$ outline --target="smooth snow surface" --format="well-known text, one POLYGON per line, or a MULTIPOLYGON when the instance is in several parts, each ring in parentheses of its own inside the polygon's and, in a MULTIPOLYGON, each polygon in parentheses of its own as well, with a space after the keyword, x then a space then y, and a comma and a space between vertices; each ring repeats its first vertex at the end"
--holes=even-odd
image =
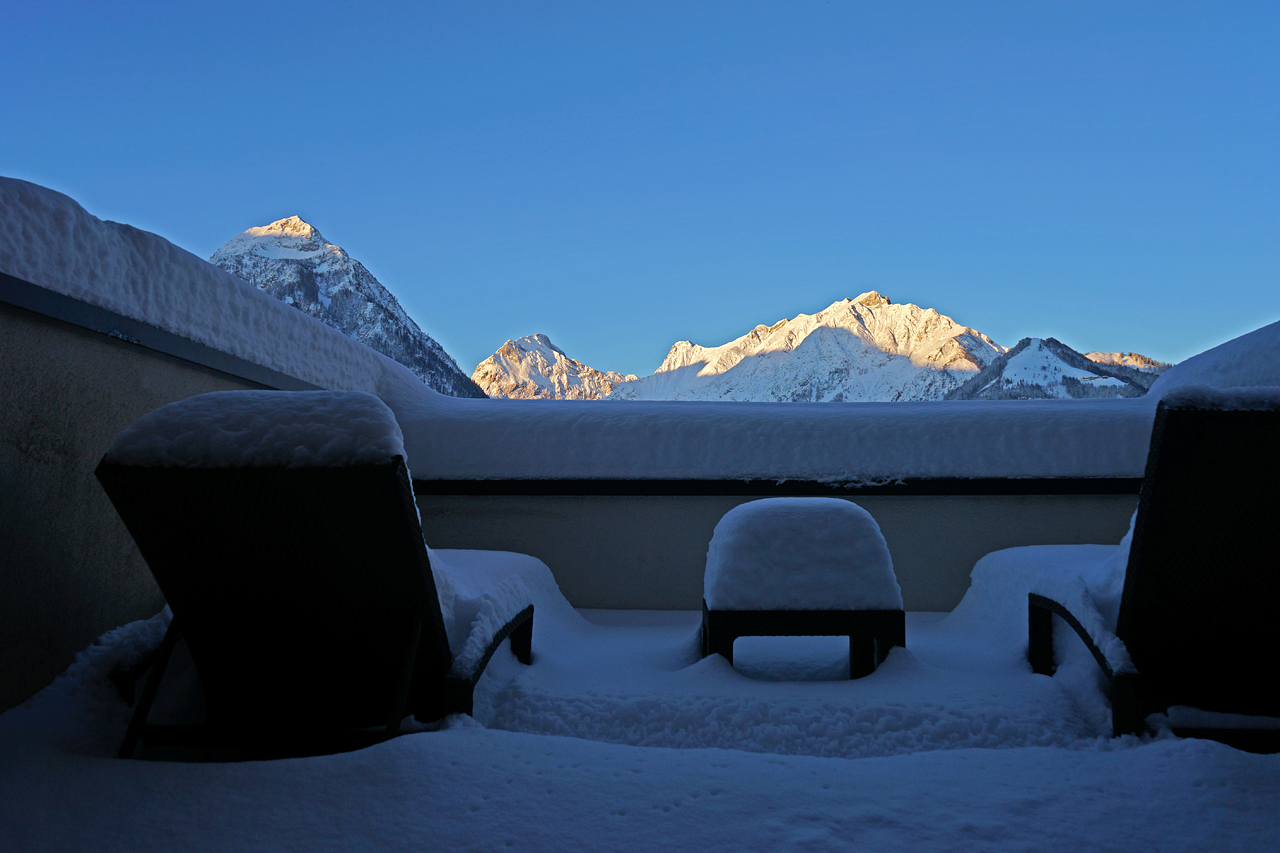
POLYGON ((585 401, 567 406, 558 401, 455 400, 407 394, 398 386, 382 392, 405 430, 406 444, 416 476, 444 479, 573 478, 737 479, 804 480, 858 484, 922 477, 1142 477, 1154 408, 1143 398, 1128 400, 788 404, 650 402, 624 405, 605 401, 585 401))
POLYGON ((1231 388, 1247 386, 1280 386, 1280 322, 1276 322, 1226 342, 1183 361, 1163 373, 1150 389, 1148 396, 1161 397, 1179 387, 1190 385, 1208 386, 1215 388, 1231 388))
POLYGON ((889 552, 877 523, 868 512, 850 501, 831 498, 775 498, 747 502, 729 510, 716 526, 709 545, 704 582, 704 598, 709 608, 719 610, 833 610, 902 609, 902 599, 889 552))
POLYGON ((158 645, 166 621, 161 617, 116 629, 81 654, 65 675, 31 701, 0 716, 0 850, 524 850, 809 850, 976 851, 980 850, 1255 851, 1272 849, 1280 832, 1280 756, 1249 755, 1212 742, 1156 737, 1110 739, 1092 713, 1105 705, 1095 680, 1080 676, 1089 653, 1067 647, 1057 677, 1034 676, 1025 661, 1025 594, 1035 572, 1050 569, 1096 577, 1116 546, 1077 547, 1056 552, 1039 569, 982 571, 965 603, 947 618, 908 613, 908 649, 896 649, 875 674, 853 682, 830 670, 848 662, 838 644, 743 647, 736 668, 696 653, 698 614, 612 613, 588 623, 545 584, 535 589, 534 665, 525 668, 500 649, 477 691, 477 719, 452 717, 445 726, 349 754, 268 762, 186 764, 114 759, 129 714, 106 675, 158 645))
POLYGON ((169 404, 147 414, 119 434, 105 457, 110 462, 145 467, 231 468, 264 467, 328 467, 384 463, 405 455, 402 432, 391 410, 373 394, 358 392, 225 391, 202 394, 169 404))

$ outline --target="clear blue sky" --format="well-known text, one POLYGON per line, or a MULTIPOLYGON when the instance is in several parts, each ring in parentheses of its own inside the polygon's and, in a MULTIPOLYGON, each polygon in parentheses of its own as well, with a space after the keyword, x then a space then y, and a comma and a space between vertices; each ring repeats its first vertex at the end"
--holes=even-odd
POLYGON ((14 2, 0 6, 0 173, 65 191, 96 215, 152 230, 205 258, 241 230, 297 213, 364 263, 468 372, 509 338, 543 331, 573 356, 599 368, 650 374, 676 339, 718 345, 752 328, 870 290, 939 310, 1009 346, 1025 335, 1055 336, 1081 351, 1125 349, 1173 361, 1280 317, 1280 3, 602 3, 242 4, 14 2))

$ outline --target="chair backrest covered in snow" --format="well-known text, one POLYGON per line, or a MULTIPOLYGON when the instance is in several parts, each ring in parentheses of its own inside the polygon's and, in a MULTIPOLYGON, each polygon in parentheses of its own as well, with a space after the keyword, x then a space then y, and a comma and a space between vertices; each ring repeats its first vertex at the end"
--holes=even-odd
POLYGON ((435 696, 452 661, 395 418, 378 398, 358 392, 219 392, 177 402, 152 413, 121 434, 98 469, 98 476, 141 550, 183 630, 203 686, 210 724, 245 726, 273 722, 296 726, 372 726, 385 724, 408 675, 409 687, 405 713, 421 713, 443 697, 435 696))
POLYGON ((1241 714, 1280 715, 1280 700, 1272 688, 1269 668, 1280 651, 1280 637, 1273 626, 1280 599, 1280 559, 1277 555, 1277 524, 1280 519, 1280 387, 1219 390, 1188 386, 1164 397, 1157 410, 1117 625, 1154 707, 1181 705, 1241 714))

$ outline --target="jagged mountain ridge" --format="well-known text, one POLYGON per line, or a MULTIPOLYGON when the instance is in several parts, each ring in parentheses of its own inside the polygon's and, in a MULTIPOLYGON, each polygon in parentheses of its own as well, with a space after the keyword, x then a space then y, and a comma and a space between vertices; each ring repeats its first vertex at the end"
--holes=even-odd
POLYGON ((1159 374, 1173 366, 1141 354, 1132 352, 1091 352, 1083 355, 1087 359, 1100 364, 1122 366, 1131 368, 1147 373, 1159 374))
POLYGON ((977 374, 947 394, 947 400, 988 399, 1065 399, 1095 397, 1134 397, 1143 395, 1159 375, 1122 364, 1109 364, 1092 360, 1053 338, 1025 338, 977 374))
POLYGON ((472 375, 472 380, 490 396, 517 399, 564 399, 589 400, 604 397, 618 384, 637 379, 635 375, 624 375, 610 371, 600 371, 568 356, 545 335, 539 333, 507 341, 495 354, 479 364, 472 375))
POLYGON ((484 391, 462 372, 450 355, 406 314, 394 296, 361 264, 322 236, 318 230, 295 215, 264 226, 251 228, 231 239, 210 257, 210 262, 407 367, 434 390, 457 397, 485 397, 484 391))
POLYGON ((935 311, 910 304, 896 304, 874 290, 852 299, 841 300, 814 315, 801 314, 770 326, 761 325, 736 340, 717 347, 702 347, 683 340, 674 345, 655 374, 615 387, 608 400, 855 401, 939 400, 996 359, 1005 349, 985 335, 935 311))

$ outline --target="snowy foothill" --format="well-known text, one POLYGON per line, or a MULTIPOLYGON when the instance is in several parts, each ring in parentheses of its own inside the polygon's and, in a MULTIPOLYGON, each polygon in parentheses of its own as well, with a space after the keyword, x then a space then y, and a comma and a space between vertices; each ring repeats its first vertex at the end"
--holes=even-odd
POLYGON ((726 513, 715 528, 708 549, 703 596, 708 608, 715 610, 834 610, 903 609, 901 592, 893 570, 891 557, 879 526, 868 512, 850 501, 833 498, 776 498, 745 502, 726 513))
POLYGON ((1112 377, 1099 375, 1067 365, 1057 359, 1047 356, 1043 340, 1032 338, 1029 346, 1020 353, 1010 358, 1004 369, 1002 379, 1011 384, 1039 384, 1053 388, 1063 400, 1068 396, 1062 389, 1062 379, 1066 377, 1093 386, 1105 386, 1120 387, 1126 385, 1123 381, 1112 377))

